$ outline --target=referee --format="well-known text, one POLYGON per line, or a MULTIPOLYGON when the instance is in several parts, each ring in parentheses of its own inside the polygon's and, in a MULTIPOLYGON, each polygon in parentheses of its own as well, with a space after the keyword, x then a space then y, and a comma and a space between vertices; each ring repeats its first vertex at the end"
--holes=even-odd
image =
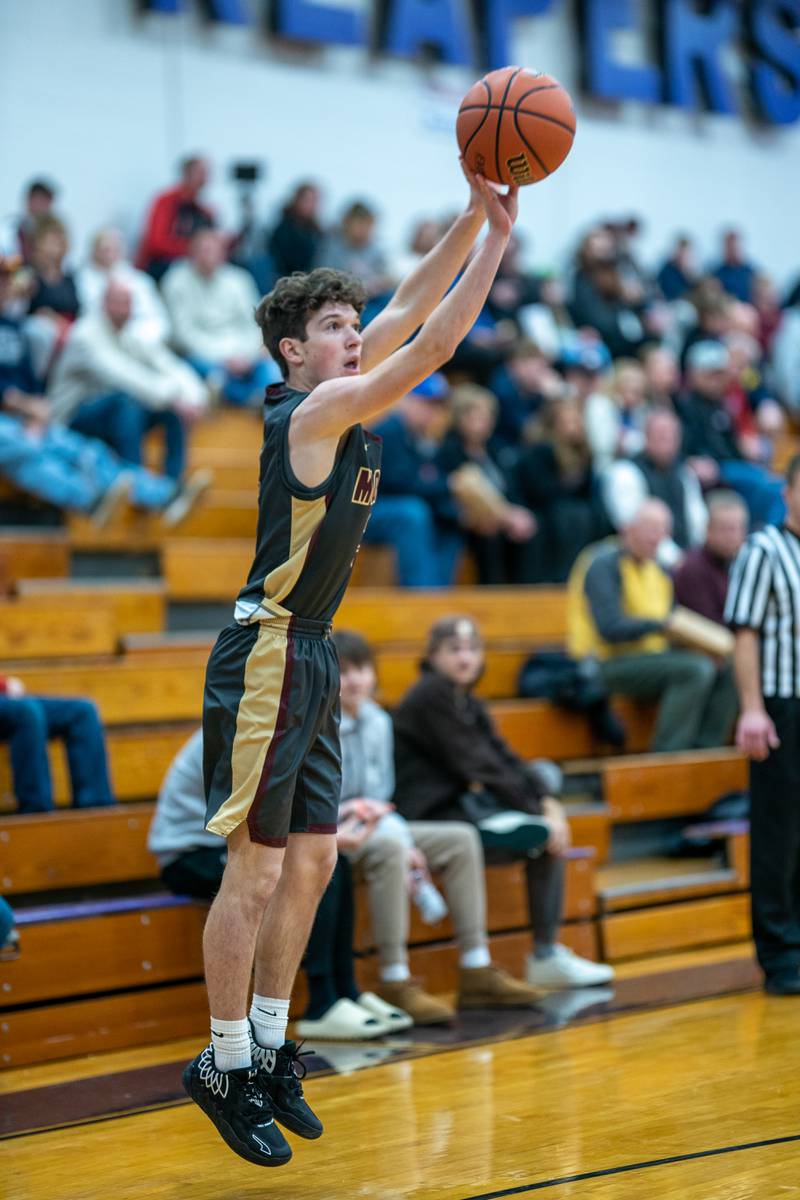
POLYGON ((737 745, 750 759, 750 846, 752 927, 756 950, 768 993, 800 996, 800 453, 789 462, 784 493, 787 513, 783 526, 768 526, 749 537, 733 565, 724 616, 736 633, 734 664, 741 709, 736 736, 737 745))

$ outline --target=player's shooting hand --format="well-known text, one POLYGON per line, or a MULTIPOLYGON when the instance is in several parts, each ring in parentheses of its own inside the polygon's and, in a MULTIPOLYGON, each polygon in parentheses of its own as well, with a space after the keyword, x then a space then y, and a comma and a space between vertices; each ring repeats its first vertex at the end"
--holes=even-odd
POLYGON ((499 233, 508 238, 511 232, 518 213, 518 194, 519 188, 515 185, 510 185, 505 193, 498 190, 501 185, 494 185, 480 175, 475 176, 481 195, 481 199, 489 221, 490 229, 499 233))
POLYGON ((467 164, 463 157, 460 157, 459 161, 470 191, 470 195, 467 210, 468 213, 479 213, 483 219, 485 216, 485 210, 481 193, 476 174, 467 164))
POLYGON ((736 732, 736 744, 748 757, 757 761, 764 761, 772 749, 778 749, 780 742, 774 724, 765 711, 746 711, 739 716, 736 732))

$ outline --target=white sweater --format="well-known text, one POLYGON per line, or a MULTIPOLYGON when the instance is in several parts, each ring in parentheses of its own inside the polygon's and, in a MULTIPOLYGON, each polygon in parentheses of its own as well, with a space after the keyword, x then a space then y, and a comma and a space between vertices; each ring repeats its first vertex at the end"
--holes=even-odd
POLYGON ((188 260, 173 263, 162 280, 162 292, 172 321, 174 346, 181 353, 219 365, 231 358, 256 359, 263 351, 262 337, 254 319, 254 310, 260 300, 253 279, 244 269, 227 264, 220 266, 210 278, 201 275, 188 260))

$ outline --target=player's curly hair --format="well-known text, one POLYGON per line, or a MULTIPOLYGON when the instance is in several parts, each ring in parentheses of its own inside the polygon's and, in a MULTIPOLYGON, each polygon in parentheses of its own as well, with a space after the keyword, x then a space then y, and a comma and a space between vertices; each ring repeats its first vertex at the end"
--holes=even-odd
POLYGON ((279 349, 279 342, 286 337, 305 341, 307 334, 306 326, 310 317, 327 303, 350 305, 360 314, 366 304, 366 293, 361 283, 353 276, 345 272, 323 267, 307 273, 296 272, 279 280, 271 292, 264 296, 255 310, 255 319, 261 331, 264 344, 279 367, 284 378, 288 377, 289 367, 279 349))

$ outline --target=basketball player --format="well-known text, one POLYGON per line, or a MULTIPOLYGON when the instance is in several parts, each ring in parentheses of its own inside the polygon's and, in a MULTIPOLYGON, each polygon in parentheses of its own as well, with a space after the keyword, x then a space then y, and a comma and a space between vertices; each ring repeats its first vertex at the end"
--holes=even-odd
POLYGON ((377 490, 380 471, 380 441, 361 429, 450 358, 482 309, 518 214, 516 188, 503 195, 465 169, 471 192, 467 208, 362 335, 358 321, 366 296, 355 278, 325 268, 281 279, 255 312, 267 347, 281 368, 285 383, 268 389, 259 492, 259 513, 255 561, 235 608, 235 622, 221 632, 208 662, 203 717, 208 829, 227 838, 227 866, 203 933, 205 969, 211 1015, 211 1043, 184 1070, 184 1086, 233 1150, 256 1165, 278 1166, 288 1162, 292 1151, 275 1121, 304 1138, 320 1137, 323 1126, 303 1097, 300 1079, 305 1073, 294 1043, 285 1039, 291 990, 319 900, 335 864, 340 779, 338 666, 330 634, 331 622, 345 590, 377 490), (458 282, 450 290, 487 218, 488 233, 458 282), (255 962, 254 993, 248 1019, 247 996, 255 962))

